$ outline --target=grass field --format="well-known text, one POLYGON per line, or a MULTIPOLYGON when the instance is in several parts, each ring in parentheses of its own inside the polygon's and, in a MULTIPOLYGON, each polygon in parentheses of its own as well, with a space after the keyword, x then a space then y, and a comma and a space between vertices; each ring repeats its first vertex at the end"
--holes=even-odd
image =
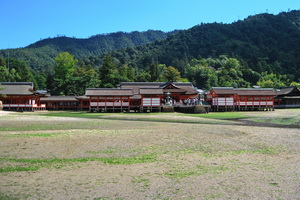
POLYGON ((299 163, 300 159, 300 109, 292 109, 269 112, 236 112, 203 114, 153 113, 140 114, 136 113, 116 113, 52 112, 17 113, 0 112, 0 199, 92 199, 97 200, 110 199, 114 200, 129 199, 298 199, 300 195, 299 185, 300 179, 299 163))

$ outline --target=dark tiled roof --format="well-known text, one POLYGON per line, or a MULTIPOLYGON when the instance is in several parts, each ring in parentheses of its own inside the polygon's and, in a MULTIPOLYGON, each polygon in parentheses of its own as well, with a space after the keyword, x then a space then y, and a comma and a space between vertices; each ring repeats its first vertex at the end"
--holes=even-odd
MULTIPOLYGON (((162 89, 171 84, 178 90, 174 90, 173 92, 178 92, 188 94, 190 95, 198 93, 194 87, 193 87, 192 83, 188 82, 121 82, 119 86, 119 88, 126 89, 132 89, 134 92, 134 94, 139 94, 140 90, 140 89, 151 88, 160 88, 162 89)), ((168 90, 172 93, 171 89, 168 90)), ((167 89, 163 92, 165 92, 169 89, 167 89)))
POLYGON ((189 95, 198 94, 198 91, 194 88, 192 84, 188 85, 189 84, 180 84, 175 86, 178 86, 181 90, 185 90, 186 92, 185 94, 189 95))
POLYGON ((33 89, 33 83, 31 82, 2 82, 1 81, 0 86, 2 89, 1 91, 0 89, 0 94, 9 95, 34 95, 35 93, 33 89))
POLYGON ((163 89, 161 88, 140 88, 139 90, 139 94, 143 95, 144 94, 161 94, 159 95, 163 94, 163 89))
POLYGON ((237 94, 241 96, 245 95, 245 96, 249 95, 256 96, 274 96, 276 95, 275 91, 271 88, 246 88, 244 89, 234 89, 237 93, 237 94))
POLYGON ((179 87, 182 86, 193 86, 192 83, 188 82, 121 82, 119 85, 119 87, 126 86, 138 86, 142 87, 146 86, 153 87, 165 87, 167 85, 172 84, 179 87))
POLYGON ((164 83, 160 82, 121 82, 119 86, 120 88, 125 89, 132 89, 134 93, 135 94, 139 94, 140 90, 140 88, 160 88, 158 87, 164 83))
POLYGON ((88 100, 90 98, 86 96, 77 96, 74 98, 84 100, 88 100))
POLYGON ((45 102, 48 101, 61 101, 59 102, 66 101, 78 101, 75 96, 50 96, 48 97, 43 97, 42 96, 41 101, 45 102))
POLYGON ((88 96, 133 96, 133 90, 131 89, 124 89, 106 88, 87 88, 86 91, 85 95, 88 96))
POLYGON ((145 85, 141 86, 137 85, 125 85, 120 87, 123 89, 132 89, 134 93, 135 94, 139 94, 140 90, 140 88, 159 88, 152 85, 145 85))
POLYGON ((181 93, 186 94, 187 90, 179 88, 178 89, 174 88, 170 89, 164 89, 164 93, 168 92, 173 93, 181 93))
POLYGON ((174 85, 176 84, 170 81, 168 82, 167 82, 160 86, 162 88, 170 87, 177 88, 178 90, 178 86, 174 85))
POLYGON ((213 87, 212 89, 216 94, 221 95, 227 95, 231 94, 244 95, 263 96, 265 95, 268 96, 274 96, 276 95, 274 90, 271 88, 242 88, 224 87, 213 87))
POLYGON ((179 87, 185 86, 189 86, 193 87, 193 84, 190 82, 173 82, 173 84, 179 87))
POLYGON ((300 92, 299 89, 298 89, 294 86, 289 87, 281 88, 280 90, 276 91, 276 95, 280 96, 285 95, 296 96, 300 96, 300 92))
POLYGON ((237 94, 237 92, 233 90, 235 89, 232 87, 213 87, 212 89, 216 94, 220 95, 233 94, 237 94))
POLYGON ((277 95, 285 95, 293 91, 294 89, 294 87, 285 87, 287 88, 283 88, 277 91, 276 92, 277 95))

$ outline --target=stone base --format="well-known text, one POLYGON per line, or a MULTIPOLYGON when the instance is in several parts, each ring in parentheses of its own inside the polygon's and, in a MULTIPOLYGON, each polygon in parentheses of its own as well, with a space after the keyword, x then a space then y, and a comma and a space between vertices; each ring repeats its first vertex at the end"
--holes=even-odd
POLYGON ((166 106, 162 107, 162 112, 174 112, 174 107, 172 106, 166 106))
POLYGON ((204 105, 196 105, 194 108, 194 113, 208 113, 209 111, 209 107, 204 105))
POLYGON ((176 107, 175 110, 176 112, 189 113, 208 113, 210 108, 210 106, 204 105, 196 105, 192 106, 188 106, 176 107))

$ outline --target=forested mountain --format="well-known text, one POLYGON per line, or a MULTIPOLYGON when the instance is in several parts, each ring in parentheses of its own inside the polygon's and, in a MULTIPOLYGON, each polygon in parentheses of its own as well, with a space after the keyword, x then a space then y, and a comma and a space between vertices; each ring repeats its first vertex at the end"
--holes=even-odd
POLYGON ((50 68, 50 70, 54 63, 54 59, 59 53, 64 52, 68 52, 75 56, 78 59, 84 58, 90 56, 99 56, 106 52, 109 52, 114 50, 143 45, 160 40, 165 39, 168 35, 176 32, 177 31, 166 33, 161 31, 150 30, 143 32, 135 31, 130 33, 120 32, 113 33, 109 34, 102 34, 96 35, 86 39, 80 39, 67 37, 63 36, 52 38, 44 39, 39 41, 24 48, 5 50, 0 50, 0 57, 7 57, 9 52, 9 56, 12 58, 16 58, 27 62, 32 68, 37 70, 44 71, 50 68))
POLYGON ((174 35, 171 35, 165 40, 142 46, 133 49, 129 48, 125 50, 112 52, 110 55, 118 59, 124 63, 132 63, 140 67, 145 67, 153 62, 162 63, 176 67, 183 74, 186 72, 188 64, 193 58, 216 58, 221 55, 237 58, 252 69, 260 73, 265 71, 283 74, 288 74, 290 79, 297 80, 300 76, 300 11, 292 11, 278 15, 266 14, 262 14, 248 17, 247 19, 230 24, 215 23, 198 25, 188 30, 181 31, 174 35))
POLYGON ((86 39, 79 39, 63 37, 43 40, 23 48, 9 50, 11 60, 7 59, 7 50, 0 51, 0 81, 34 81, 39 88, 48 88, 55 94, 73 95, 72 94, 82 95, 86 87, 114 87, 121 81, 192 81, 195 86, 207 89, 216 86, 250 87, 255 84, 265 87, 279 88, 283 86, 298 85, 300 81, 300 11, 291 11, 275 15, 266 13, 252 16, 230 24, 215 23, 201 24, 186 30, 176 31, 169 33, 164 33, 160 31, 155 31, 124 33, 120 32, 106 35, 99 35, 86 39), (22 68, 16 66, 19 62, 30 73, 29 66, 34 70, 31 76, 27 75, 23 79, 22 68), (16 67, 12 69, 12 62, 16 67))

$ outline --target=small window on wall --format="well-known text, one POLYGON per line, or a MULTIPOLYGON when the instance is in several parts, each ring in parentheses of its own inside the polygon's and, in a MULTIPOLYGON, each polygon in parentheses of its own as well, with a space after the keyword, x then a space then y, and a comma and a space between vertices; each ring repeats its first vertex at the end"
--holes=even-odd
POLYGON ((114 102, 116 100, 112 97, 107 97, 106 100, 106 102, 114 102))
POLYGON ((255 101, 259 101, 259 97, 255 97, 254 100, 255 101))
POLYGON ((98 102, 105 102, 107 100, 104 98, 99 98, 98 102))
POLYGON ((125 98, 121 100, 124 102, 129 102, 129 98, 125 98))
POLYGON ((254 99, 252 97, 248 97, 248 101, 252 101, 254 99))
POLYGON ((96 97, 91 97, 91 102, 97 102, 98 100, 98 98, 96 97))

